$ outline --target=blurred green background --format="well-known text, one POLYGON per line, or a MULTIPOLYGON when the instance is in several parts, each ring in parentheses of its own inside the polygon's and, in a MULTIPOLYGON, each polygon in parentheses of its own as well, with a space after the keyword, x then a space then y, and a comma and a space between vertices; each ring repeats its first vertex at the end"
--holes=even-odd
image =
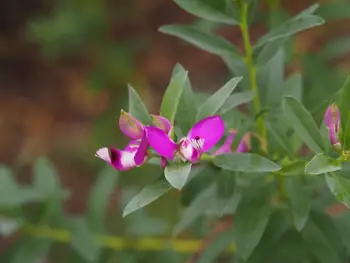
MULTIPOLYGON (((159 167, 150 165, 119 175, 94 156, 95 150, 105 145, 124 146, 127 140, 120 133, 116 123, 121 108, 127 109, 127 83, 132 84, 144 101, 150 112, 156 113, 175 64, 179 61, 188 71, 195 91, 212 92, 222 85, 231 75, 220 58, 209 54, 170 36, 157 32, 160 25, 176 23, 192 23, 206 31, 217 25, 196 19, 179 8, 172 1, 146 0, 2 0, 0 4, 0 161, 5 166, 11 167, 20 185, 32 184, 35 165, 39 157, 46 156, 53 166, 45 160, 36 165, 57 174, 61 185, 69 191, 63 194, 63 206, 58 208, 59 204, 54 197, 48 204, 30 205, 19 212, 17 208, 3 209, 4 213, 18 216, 24 214, 34 222, 40 222, 40 218, 51 214, 57 226, 85 228, 81 215, 95 211, 97 215, 89 224, 98 232, 103 232, 116 237, 137 238, 152 236, 169 238, 182 209, 178 201, 179 193, 174 190, 148 207, 122 220, 121 212, 127 201, 147 183, 155 179, 159 173, 159 167), (107 208, 107 216, 101 231, 99 213, 105 204, 107 208), (93 206, 93 194, 112 193, 93 206), (99 183, 99 175, 109 173, 107 181, 99 183), (70 216, 60 218, 57 213, 70 216)), ((290 44, 286 75, 300 69, 304 78, 304 105, 319 118, 319 103, 328 99, 341 85, 344 75, 350 69, 350 2, 339 0, 329 1, 323 0, 318 13, 327 21, 324 25, 297 35, 290 44)), ((83 228, 77 242, 81 247, 68 248, 49 239, 41 239, 41 244, 19 230, 0 237, 1 263, 62 262, 84 262, 94 258, 94 247, 89 243, 83 244, 90 232, 83 228)), ((136 239, 129 239, 116 245, 117 250, 102 250, 99 262, 184 262, 192 252, 182 253, 166 251, 148 252, 133 243, 136 239), (124 244, 128 248, 136 247, 138 251, 123 249, 124 244)), ((253 41, 265 33, 268 24, 278 17, 289 17, 311 5, 314 1, 297 0, 293 1, 260 1, 256 22, 250 27, 253 41)), ((211 223, 208 219, 199 220, 195 227, 178 236, 185 239, 200 238, 211 223)), ((215 30, 242 49, 242 40, 238 28, 222 27, 215 30)), ((7 229, 6 221, 0 221, 1 229, 7 229)), ((60 233, 48 233, 59 240, 60 233)), ((190 252, 192 244, 183 244, 190 252)), ((159 250, 159 244, 154 244, 154 250, 159 250)), ((28 233, 34 232, 27 225, 28 233)), ((220 262, 228 262, 224 257, 220 262)))

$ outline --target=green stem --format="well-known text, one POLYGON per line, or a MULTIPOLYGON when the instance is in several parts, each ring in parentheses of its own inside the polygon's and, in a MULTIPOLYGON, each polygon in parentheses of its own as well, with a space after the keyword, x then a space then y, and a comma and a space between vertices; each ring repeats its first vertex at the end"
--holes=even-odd
MULTIPOLYGON (((248 3, 243 2, 241 8, 241 18, 240 27, 244 43, 245 55, 244 60, 248 68, 249 78, 251 90, 255 92, 254 101, 253 99, 254 111, 256 115, 260 112, 261 108, 259 97, 257 82, 256 73, 256 68, 254 63, 253 52, 253 48, 251 43, 250 38, 248 27, 248 3)), ((260 116, 257 120, 257 128, 259 133, 263 139, 266 139, 266 128, 262 118, 260 116)))
POLYGON ((210 163, 214 161, 215 157, 216 156, 212 156, 204 153, 201 157, 200 160, 202 161, 206 161, 210 163))
MULTIPOLYGON (((201 240, 195 239, 179 240, 175 239, 153 238, 143 237, 136 239, 132 239, 118 236, 96 235, 93 234, 93 242, 99 246, 119 251, 124 251, 127 249, 134 249, 138 251, 162 251, 170 248, 179 253, 192 253, 198 251, 201 245, 201 240)), ((49 239, 57 242, 70 243, 73 237, 73 233, 67 229, 58 229, 40 225, 33 225, 26 222, 22 227, 22 231, 25 235, 38 238, 49 239)), ((235 252, 236 249, 235 244, 231 244, 228 249, 229 252, 235 252)))

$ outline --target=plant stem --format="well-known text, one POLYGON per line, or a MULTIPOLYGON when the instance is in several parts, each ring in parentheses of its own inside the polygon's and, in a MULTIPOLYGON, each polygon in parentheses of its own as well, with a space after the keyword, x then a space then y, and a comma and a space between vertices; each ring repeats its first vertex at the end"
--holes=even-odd
MULTIPOLYGON (((248 68, 249 78, 251 90, 255 92, 253 103, 254 107, 254 113, 257 114, 259 113, 261 109, 259 97, 256 74, 256 68, 254 63, 253 52, 253 48, 251 43, 250 38, 248 27, 248 3, 243 2, 240 10, 241 14, 241 18, 240 27, 244 43, 245 55, 244 60, 248 68)), ((262 118, 260 116, 257 120, 257 128, 259 133, 263 139, 266 139, 266 128, 262 118)))
MULTIPOLYGON (((203 245, 201 240, 195 239, 186 239, 188 240, 180 239, 181 240, 160 238, 144 237, 134 239, 116 236, 97 235, 93 235, 93 240, 96 245, 118 251, 122 251, 128 249, 133 249, 137 251, 162 251, 170 248, 179 253, 193 253, 198 251, 203 245)), ((67 229, 59 229, 41 225, 33 225, 29 223, 25 223, 21 228, 21 232, 25 235, 37 238, 49 239, 56 242, 66 243, 70 243, 73 235, 73 233, 67 229)), ((228 252, 234 253, 236 249, 235 244, 233 244, 228 247, 228 252)))
POLYGON ((201 159, 201 161, 205 161, 210 163, 214 161, 215 157, 216 156, 212 156, 204 153, 201 157, 200 161, 201 159))

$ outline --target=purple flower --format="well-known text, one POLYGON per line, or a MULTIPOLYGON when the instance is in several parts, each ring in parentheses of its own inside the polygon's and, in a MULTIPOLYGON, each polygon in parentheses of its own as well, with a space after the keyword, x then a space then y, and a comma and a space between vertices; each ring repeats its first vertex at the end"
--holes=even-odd
POLYGON ((187 136, 183 138, 177 143, 172 140, 167 133, 157 127, 147 126, 145 128, 148 141, 153 148, 160 156, 170 160, 174 160, 175 153, 179 153, 179 155, 182 160, 194 163, 200 160, 203 153, 209 151, 222 137, 224 133, 224 123, 220 116, 210 116, 196 123, 189 132, 187 136))
MULTIPOLYGON (((95 155, 96 156, 104 160, 110 164, 119 171, 127 171, 133 168, 142 165, 148 160, 147 151, 149 147, 149 143, 147 139, 144 127, 137 119, 130 114, 122 110, 120 115, 119 122, 120 129, 127 137, 131 139, 127 146, 122 150, 113 148, 109 148, 105 147, 98 150, 95 155)), ((160 116, 152 115, 152 119, 156 126, 161 128, 164 131, 168 133, 171 131, 172 126, 170 122, 165 118, 160 116)))
POLYGON ((336 104, 331 104, 327 109, 324 116, 324 121, 327 127, 329 132, 329 136, 331 143, 331 144, 336 146, 340 145, 339 136, 338 138, 340 127, 340 113, 339 109, 336 104))
MULTIPOLYGON (((213 156, 215 156, 230 153, 233 151, 231 150, 232 144, 237 133, 237 131, 233 129, 232 128, 229 132, 229 134, 226 140, 220 148, 213 153, 213 156)), ((246 152, 250 151, 249 139, 250 139, 248 134, 246 134, 242 139, 238 145, 235 152, 246 152)))

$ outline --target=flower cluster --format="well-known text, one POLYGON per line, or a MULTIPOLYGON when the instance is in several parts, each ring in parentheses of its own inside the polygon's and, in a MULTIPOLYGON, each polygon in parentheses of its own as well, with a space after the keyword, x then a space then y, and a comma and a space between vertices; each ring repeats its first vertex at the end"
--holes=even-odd
MULTIPOLYGON (((221 139, 224 135, 225 131, 225 126, 222 118, 218 115, 208 117, 199 121, 191 128, 186 137, 182 138, 176 143, 171 136, 173 128, 171 122, 162 116, 152 115, 153 126, 145 126, 129 113, 122 110, 119 120, 120 130, 131 140, 124 149, 116 149, 112 147, 103 147, 96 152, 96 156, 107 162, 119 171, 126 171, 145 164, 152 154, 151 147, 161 159, 160 165, 163 169, 168 162, 178 158, 185 162, 195 163, 199 161, 203 154, 211 150, 221 139)), ((231 152, 231 146, 237 131, 231 129, 227 138, 223 145, 212 154, 214 156, 231 152)), ((236 152, 244 152, 249 151, 248 135, 244 137, 237 147, 236 152)))

